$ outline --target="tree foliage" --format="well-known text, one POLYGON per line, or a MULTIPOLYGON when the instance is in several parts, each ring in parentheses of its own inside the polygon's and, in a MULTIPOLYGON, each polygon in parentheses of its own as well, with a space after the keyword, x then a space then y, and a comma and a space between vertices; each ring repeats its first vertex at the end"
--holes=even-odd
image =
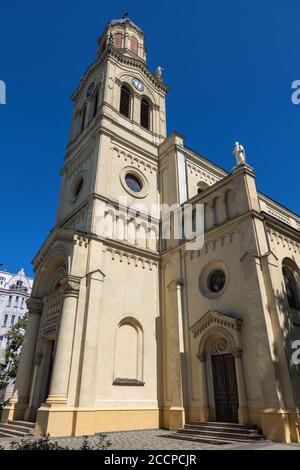
POLYGON ((28 320, 28 313, 21 317, 20 317, 16 323, 8 330, 5 336, 7 340, 6 348, 4 353, 4 357, 1 358, 0 367, 0 383, 7 384, 10 380, 14 380, 16 377, 22 345, 24 340, 25 332, 28 320))

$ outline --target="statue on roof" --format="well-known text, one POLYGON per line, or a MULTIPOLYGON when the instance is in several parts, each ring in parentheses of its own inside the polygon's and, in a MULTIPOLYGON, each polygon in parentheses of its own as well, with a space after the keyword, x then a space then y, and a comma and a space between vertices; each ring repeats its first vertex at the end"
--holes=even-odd
POLYGON ((235 146, 233 151, 234 157, 235 155, 237 165, 241 165, 246 163, 245 150, 243 146, 238 142, 235 142, 235 146))
POLYGON ((161 79, 162 79, 162 73, 164 69, 162 67, 158 66, 156 70, 156 76, 161 79))

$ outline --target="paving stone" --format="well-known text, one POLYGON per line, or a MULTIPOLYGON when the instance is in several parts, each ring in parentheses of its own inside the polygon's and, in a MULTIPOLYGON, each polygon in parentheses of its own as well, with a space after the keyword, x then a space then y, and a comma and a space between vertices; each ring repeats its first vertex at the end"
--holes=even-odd
MULTIPOLYGON (((287 444, 274 443, 270 441, 263 441, 251 443, 235 443, 218 446, 216 445, 204 444, 181 439, 179 440, 168 437, 171 434, 165 430, 160 429, 158 430, 151 430, 133 431, 106 433, 108 440, 112 443, 108 450, 200 450, 204 449, 209 450, 232 449, 247 450, 300 450, 300 444, 291 443, 287 444)), ((59 437, 51 439, 53 441, 58 441, 60 445, 68 446, 71 449, 75 450, 80 448, 83 438, 81 437, 59 437)), ((9 450, 11 441, 17 441, 18 439, 0 438, 0 445, 9 450)), ((89 442, 97 444, 98 440, 97 435, 89 437, 89 442)))

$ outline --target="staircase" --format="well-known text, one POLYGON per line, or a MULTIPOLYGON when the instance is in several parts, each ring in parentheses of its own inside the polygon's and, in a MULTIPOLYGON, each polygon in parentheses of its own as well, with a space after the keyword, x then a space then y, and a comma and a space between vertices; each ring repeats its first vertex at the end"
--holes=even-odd
POLYGON ((209 422, 201 422, 195 421, 187 424, 182 428, 178 429, 176 433, 172 433, 171 437, 178 439, 186 440, 217 445, 229 444, 235 442, 248 443, 263 440, 264 437, 255 425, 244 425, 233 423, 209 422))
POLYGON ((10 421, 7 423, 1 423, 0 421, 0 437, 13 438, 17 438, 17 437, 21 438, 30 436, 31 435, 35 435, 35 423, 23 421, 10 421))

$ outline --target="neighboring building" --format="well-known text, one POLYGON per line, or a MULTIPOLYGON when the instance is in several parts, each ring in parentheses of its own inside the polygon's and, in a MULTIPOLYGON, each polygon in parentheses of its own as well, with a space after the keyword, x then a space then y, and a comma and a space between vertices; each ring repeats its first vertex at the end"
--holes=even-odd
MULTIPOLYGON (((21 317, 27 312, 26 300, 30 297, 33 280, 32 278, 26 276, 23 267, 16 275, 5 271, 0 270, 0 361, 2 358, 6 348, 6 340, 5 336, 7 332, 18 320, 21 317)), ((2 399, 6 400, 11 397, 13 389, 13 381, 5 388, 0 388, 0 400, 2 399)))
POLYGON ((168 89, 161 77, 161 68, 154 75, 147 67, 143 32, 128 19, 111 21, 101 37, 96 61, 89 67, 73 95, 74 109, 70 138, 62 171, 62 183, 56 225, 32 262, 36 274, 29 306, 29 322, 13 397, 3 413, 3 419, 35 420, 37 432, 54 435, 81 435, 104 431, 155 428, 176 429, 193 420, 251 423, 260 426, 267 438, 282 441, 299 441, 300 369, 291 359, 292 341, 300 338, 299 293, 300 265, 300 217, 257 191, 254 171, 241 159, 229 173, 185 146, 183 137, 177 133, 166 136, 165 99, 168 89), (205 204, 205 246, 197 251, 186 250, 186 240, 162 240, 159 234, 160 212, 149 215, 151 204, 184 204, 188 202, 205 204), (126 214, 118 199, 126 196, 129 202, 143 204, 130 214, 126 214), (107 225, 103 228, 99 222, 104 217, 107 225))

